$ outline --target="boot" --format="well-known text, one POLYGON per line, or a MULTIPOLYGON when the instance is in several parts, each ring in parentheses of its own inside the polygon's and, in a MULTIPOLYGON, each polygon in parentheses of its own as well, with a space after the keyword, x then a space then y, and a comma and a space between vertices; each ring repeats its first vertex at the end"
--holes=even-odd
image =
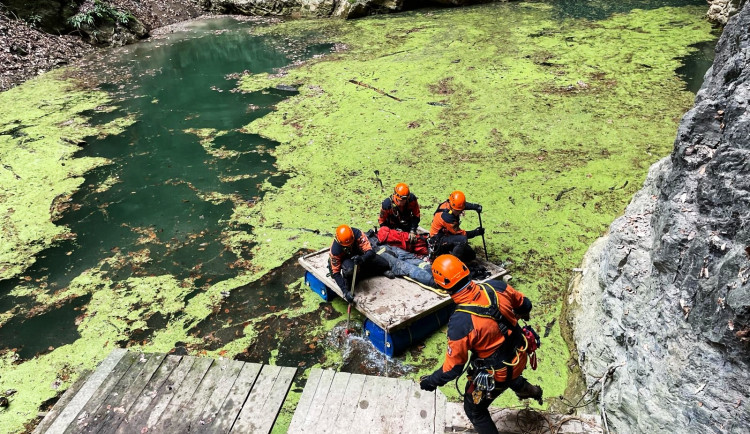
POLYGON ((536 386, 527 382, 520 390, 516 391, 516 394, 519 399, 535 399, 541 406, 543 403, 543 391, 540 386, 536 386))
POLYGON ((385 270, 383 273, 384 276, 390 279, 394 279, 396 277, 395 273, 391 270, 385 270))

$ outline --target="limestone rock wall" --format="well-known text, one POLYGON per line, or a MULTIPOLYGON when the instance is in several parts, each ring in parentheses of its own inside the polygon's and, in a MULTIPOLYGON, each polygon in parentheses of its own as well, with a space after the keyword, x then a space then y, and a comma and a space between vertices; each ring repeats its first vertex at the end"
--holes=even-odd
POLYGON ((713 22, 721 25, 725 25, 731 16, 737 13, 737 12, 747 0, 707 0, 710 6, 707 15, 708 19, 713 22))
POLYGON ((716 48, 716 59, 696 97, 695 107, 682 118, 672 155, 654 165, 642 190, 633 199, 626 212, 611 225, 609 235, 595 243, 586 254, 581 275, 573 283, 571 315, 580 366, 590 387, 600 388, 599 378, 607 371, 614 372, 606 385, 604 401, 608 420, 615 432, 742 433, 750 426, 750 6, 746 4, 729 21, 716 48))

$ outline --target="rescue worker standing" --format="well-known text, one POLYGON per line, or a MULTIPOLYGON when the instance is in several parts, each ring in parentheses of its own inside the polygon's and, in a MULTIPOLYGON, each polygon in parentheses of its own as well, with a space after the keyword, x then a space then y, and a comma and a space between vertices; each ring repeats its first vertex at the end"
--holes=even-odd
POLYGON ((485 234, 484 228, 480 227, 468 232, 460 228, 460 217, 465 210, 474 210, 481 214, 482 209, 481 205, 467 202, 464 193, 460 191, 455 191, 450 194, 449 199, 438 206, 434 213, 430 231, 431 258, 444 254, 449 253, 459 258, 466 263, 476 259, 476 254, 468 244, 468 239, 485 234))
POLYGON ((347 302, 352 303, 354 298, 350 291, 352 278, 355 264, 359 267, 357 278, 378 275, 384 275, 390 278, 395 278, 388 262, 375 253, 367 237, 361 230, 345 225, 339 225, 336 230, 332 244, 329 251, 329 269, 334 280, 342 291, 347 302))
POLYGON ((532 385, 521 375, 527 364, 527 350, 530 344, 518 323, 518 318, 527 320, 532 306, 530 300, 503 281, 493 280, 483 284, 478 284, 469 279, 469 271, 465 264, 453 255, 440 255, 432 264, 433 277, 437 284, 448 291, 457 306, 449 321, 447 334, 448 348, 444 365, 432 374, 421 378, 420 386, 423 390, 432 391, 460 376, 466 363, 470 362, 464 399, 464 410, 479 434, 493 434, 498 433, 488 409, 493 400, 510 387, 520 399, 532 398, 542 403, 542 387, 532 385), (473 355, 469 361, 469 350, 473 355))
POLYGON ((398 183, 394 189, 394 193, 382 202, 381 208, 378 220, 379 225, 409 233, 409 241, 412 242, 416 239, 418 226, 420 221, 420 209, 417 198, 414 194, 410 192, 408 185, 404 183, 398 183))

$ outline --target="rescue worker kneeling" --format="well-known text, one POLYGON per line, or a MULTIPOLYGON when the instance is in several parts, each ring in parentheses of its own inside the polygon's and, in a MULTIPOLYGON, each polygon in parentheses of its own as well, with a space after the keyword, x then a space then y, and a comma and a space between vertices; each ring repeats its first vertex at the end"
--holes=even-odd
POLYGON ((465 210, 472 210, 482 213, 482 206, 478 204, 467 202, 464 193, 458 190, 451 193, 448 199, 440 204, 434 212, 430 232, 430 260, 442 254, 451 254, 466 262, 472 262, 476 257, 476 252, 468 245, 468 240, 477 236, 482 236, 485 231, 482 226, 470 231, 466 231, 460 228, 460 219, 465 210))
POLYGON ((357 279, 377 275, 384 275, 390 278, 396 277, 391 271, 389 263, 375 253, 367 237, 361 230, 344 225, 339 225, 336 230, 332 244, 329 251, 329 270, 332 277, 342 291, 347 302, 352 303, 354 298, 350 291, 355 264, 358 267, 357 279))
POLYGON ((466 363, 470 362, 464 399, 464 410, 478 433, 498 433, 488 409, 493 400, 510 387, 520 399, 532 398, 542 403, 542 387, 532 385, 521 375, 527 364, 528 341, 524 334, 528 329, 533 341, 532 346, 539 343, 536 335, 530 327, 523 331, 518 324, 518 318, 527 320, 532 306, 530 300, 503 281, 493 280, 480 285, 469 279, 469 271, 465 264, 453 255, 441 255, 431 264, 435 282, 448 291, 457 306, 449 321, 447 334, 448 346, 446 358, 442 368, 420 379, 420 386, 423 390, 432 391, 460 376, 466 363), (469 361, 469 351, 473 353, 469 361))

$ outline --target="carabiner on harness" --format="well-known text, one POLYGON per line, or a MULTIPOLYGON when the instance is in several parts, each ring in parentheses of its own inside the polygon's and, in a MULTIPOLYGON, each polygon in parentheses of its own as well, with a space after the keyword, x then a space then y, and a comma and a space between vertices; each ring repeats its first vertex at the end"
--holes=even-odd
POLYGON ((475 384, 477 389, 484 392, 492 392, 495 388, 495 382, 494 377, 495 371, 493 368, 491 372, 483 369, 478 372, 475 376, 473 380, 475 384))

